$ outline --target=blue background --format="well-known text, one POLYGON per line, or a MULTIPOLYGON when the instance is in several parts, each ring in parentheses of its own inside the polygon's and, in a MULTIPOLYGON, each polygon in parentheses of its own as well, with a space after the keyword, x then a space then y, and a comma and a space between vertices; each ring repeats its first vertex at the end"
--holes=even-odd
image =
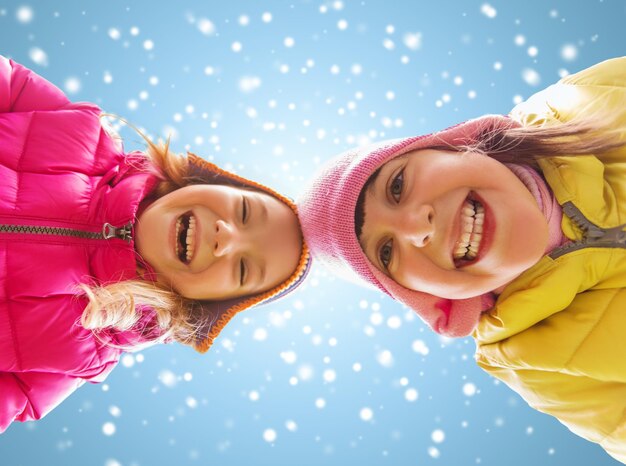
MULTIPOLYGON (((96 101, 105 111, 120 114, 155 138, 171 136, 174 150, 192 150, 246 176, 258 179, 296 198, 308 177, 328 158, 354 145, 370 141, 425 133, 486 113, 507 113, 515 103, 554 82, 561 76, 626 52, 626 4, 623 0, 479 1, 444 0, 290 1, 25 1, 0 0, 0 52, 30 67, 66 91, 73 100, 96 101)), ((0 439, 0 465, 38 465, 346 465, 616 465, 599 447, 576 437, 554 419, 530 409, 517 395, 482 372, 473 361, 474 343, 469 339, 443 340, 428 330, 411 312, 380 294, 337 280, 316 266, 305 285, 286 299, 238 316, 225 330, 212 351, 203 357, 184 347, 170 345, 127 356, 104 384, 84 386, 42 421, 13 425, 0 439)), ((143 148, 141 138, 127 128, 122 130, 128 149, 143 148)))

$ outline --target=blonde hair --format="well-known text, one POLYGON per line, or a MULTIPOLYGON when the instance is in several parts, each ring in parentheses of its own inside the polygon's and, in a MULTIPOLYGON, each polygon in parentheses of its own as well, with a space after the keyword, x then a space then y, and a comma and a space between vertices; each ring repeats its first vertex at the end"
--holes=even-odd
MULTIPOLYGON (((154 312, 157 328, 136 329, 142 334, 153 334, 156 329, 159 336, 144 344, 118 347, 127 350, 135 350, 168 340, 174 340, 186 345, 192 345, 199 330, 211 324, 217 316, 202 316, 201 307, 197 302, 185 298, 173 291, 153 282, 136 279, 100 286, 81 284, 79 288, 89 300, 80 320, 82 326, 93 331, 97 337, 105 330, 127 331, 136 326, 142 317, 142 308, 149 308, 154 312)), ((147 141, 147 150, 145 156, 162 177, 154 192, 154 197, 158 198, 188 184, 188 160, 186 155, 172 153, 169 149, 169 142, 155 144, 135 128, 135 130, 147 141)))

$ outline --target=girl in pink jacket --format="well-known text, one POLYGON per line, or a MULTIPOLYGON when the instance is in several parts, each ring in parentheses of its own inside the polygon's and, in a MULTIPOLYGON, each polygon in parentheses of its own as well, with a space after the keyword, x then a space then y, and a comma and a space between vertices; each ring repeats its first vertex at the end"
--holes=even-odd
POLYGON ((269 188, 224 171, 192 154, 185 156, 171 153, 166 145, 148 144, 147 152, 124 153, 120 143, 101 127, 99 107, 89 103, 71 103, 59 89, 19 64, 0 56, 0 275, 0 433, 13 422, 42 418, 85 381, 102 382, 115 366, 122 351, 166 341, 177 341, 201 352, 207 351, 222 328, 238 311, 275 299, 297 287, 309 266, 308 248, 304 245, 293 202, 269 188))

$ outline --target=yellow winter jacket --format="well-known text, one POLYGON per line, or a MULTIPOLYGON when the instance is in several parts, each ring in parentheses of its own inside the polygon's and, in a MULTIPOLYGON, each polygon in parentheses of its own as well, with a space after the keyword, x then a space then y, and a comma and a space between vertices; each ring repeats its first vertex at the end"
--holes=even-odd
MULTIPOLYGON (((608 247, 579 247, 556 258, 546 256, 506 287, 492 310, 483 315, 473 335, 477 343, 476 360, 481 367, 516 391, 534 408, 554 416, 575 433, 602 446, 611 456, 626 464, 626 241, 620 246, 614 242, 608 247)), ((524 125, 548 125, 599 112, 611 127, 621 129, 621 139, 626 142, 626 57, 606 61, 562 80, 514 108, 510 116, 524 125)), ((574 206, 586 219, 602 229, 622 227, 611 231, 614 236, 626 228, 626 146, 600 156, 557 157, 542 161, 539 165, 559 204, 574 206)), ((561 223, 564 234, 573 241, 580 241, 585 233, 565 214, 561 223)))

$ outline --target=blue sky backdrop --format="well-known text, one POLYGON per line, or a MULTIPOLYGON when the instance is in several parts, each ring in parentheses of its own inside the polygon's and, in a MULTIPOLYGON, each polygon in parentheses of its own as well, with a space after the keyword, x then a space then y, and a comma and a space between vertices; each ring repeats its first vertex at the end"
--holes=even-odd
MULTIPOLYGON (((295 198, 322 162, 350 147, 376 140, 424 134, 485 113, 506 114, 514 105, 567 74, 626 52, 626 2, 619 0, 570 1, 440 0, 147 1, 0 0, 0 52, 35 70, 67 92, 71 99, 97 102, 106 111, 123 116, 156 139, 170 137, 175 151, 190 150, 241 174, 265 182, 295 198)), ((306 284, 286 299, 238 316, 224 331, 211 352, 203 357, 184 347, 170 345, 127 356, 104 384, 85 386, 39 423, 15 424, 0 439, 0 463, 4 466, 64 465, 115 466, 188 465, 363 465, 467 466, 578 465, 610 466, 617 464, 598 447, 575 436, 555 420, 532 410, 514 393, 478 369, 473 360, 474 345, 471 339, 449 340, 436 336, 411 312, 382 295, 335 279, 319 266, 314 268, 306 284)), ((121 129, 128 149, 143 148, 142 139, 129 129, 121 129)))

